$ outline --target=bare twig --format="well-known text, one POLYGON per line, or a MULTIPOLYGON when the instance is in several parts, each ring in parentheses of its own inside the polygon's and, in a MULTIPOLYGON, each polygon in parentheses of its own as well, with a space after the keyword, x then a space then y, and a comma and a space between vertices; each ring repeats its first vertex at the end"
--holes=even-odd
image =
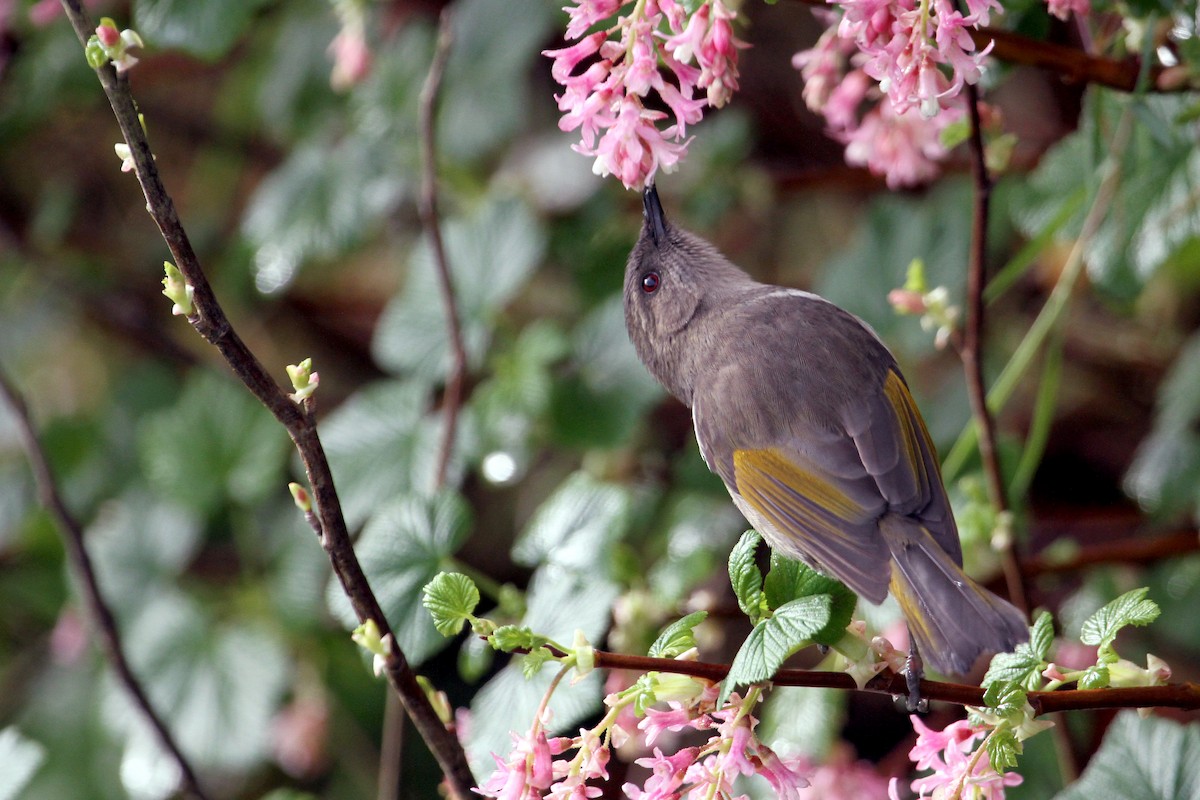
POLYGON ((438 486, 443 485, 455 443, 457 423, 467 366, 467 360, 452 277, 440 229, 436 153, 436 115, 439 92, 453 37, 451 7, 447 6, 441 14, 435 53, 419 98, 419 124, 422 173, 418 213, 430 245, 446 317, 452 361, 443 399, 444 427, 435 480, 438 486))
MULTIPOLYGON (((299 406, 288 397, 236 333, 214 295, 158 173, 126 79, 108 64, 96 71, 130 151, 147 206, 175 260, 175 264, 193 289, 194 315, 188 319, 199 334, 216 347, 242 382, 274 415, 295 443, 311 486, 320 527, 319 540, 331 563, 335 574, 360 621, 373 620, 385 640, 391 643, 385 661, 386 676, 444 773, 454 796, 466 799, 474 782, 464 751, 454 735, 442 724, 403 653, 394 644, 394 636, 354 553, 329 465, 309 408, 299 406)), ((94 28, 77 0, 61 0, 81 43, 86 43, 94 28)))
POLYGON ((179 747, 172 733, 154 707, 146 691, 127 660, 117 622, 103 595, 89 554, 85 546, 83 527, 71 512, 60 494, 48 460, 36 433, 27 405, 18 390, 0 369, 0 391, 15 414, 18 434, 31 467, 40 501, 55 519, 62 535, 70 565, 80 580, 83 604, 93 623, 105 656, 115 672, 119 682, 155 733, 161 746, 178 768, 183 789, 188 795, 203 800, 207 798, 190 763, 179 747))
MULTIPOLYGON (((985 306, 987 231, 990 218, 991 178, 988 172, 980 121, 978 90, 973 84, 966 84, 966 93, 970 130, 969 138, 971 167, 974 185, 972 235, 968 263, 966 317, 960 353, 963 363, 969 400, 978 431, 978 444, 991 503, 998 513, 1007 513, 1009 505, 996 447, 994 418, 988 406, 982 366, 982 354, 985 306)), ((1015 542, 1010 535, 1002 546, 1000 554, 1010 599, 1026 615, 1029 609, 1026 587, 1015 552, 1015 542)))

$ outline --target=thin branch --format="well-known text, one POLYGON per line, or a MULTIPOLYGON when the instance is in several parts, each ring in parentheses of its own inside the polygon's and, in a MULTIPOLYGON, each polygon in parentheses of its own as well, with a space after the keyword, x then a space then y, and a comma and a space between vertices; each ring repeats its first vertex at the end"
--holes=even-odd
MULTIPOLYGON (((1029 692, 1028 699, 1036 715, 1072 710, 1165 707, 1193 710, 1200 709, 1200 684, 1189 682, 1162 686, 1040 692, 1029 692)), ((595 650, 595 667, 607 669, 623 669, 641 672, 658 671, 692 676, 716 682, 724 679, 730 669, 730 665, 637 656, 595 650)), ((780 669, 769 682, 777 686, 796 686, 850 690, 860 690, 853 678, 845 672, 780 669)), ((921 697, 962 705, 985 706, 983 687, 946 682, 921 680, 921 697)), ((861 691, 906 697, 908 691, 905 674, 885 670, 867 682, 861 691)))
MULTIPOLYGON (((971 168, 974 184, 972 234, 968 262, 966 316, 960 351, 972 413, 978 430, 978 444, 991 503, 998 513, 1005 514, 1010 509, 997 452, 994 419, 988 404, 982 364, 983 335, 985 318, 986 255, 992 181, 988 172, 980 119, 978 89, 972 84, 966 84, 966 95, 970 129, 969 139, 971 168)), ((1010 535, 999 549, 1010 600, 1026 615, 1029 610, 1027 592, 1015 551, 1015 543, 1010 535)))
POLYGON ((161 746, 178 768, 183 790, 190 796, 203 800, 207 798, 190 763, 179 747, 172 733, 154 707, 146 691, 127 660, 117 622, 103 595, 89 554, 85 545, 83 527, 68 508, 60 493, 47 457, 35 430, 27 405, 17 389, 0 369, 0 392, 14 412, 19 437, 31 467, 41 504, 54 516, 62 535, 69 561, 81 584, 83 603, 99 637, 102 650, 117 675, 118 680, 155 733, 161 746))
MULTIPOLYGON (((110 64, 96 71, 130 151, 150 212, 187 283, 193 287, 194 316, 187 319, 202 337, 215 346, 241 381, 274 415, 295 443, 311 486, 320 526, 319 540, 331 563, 335 574, 360 621, 373 620, 386 641, 393 642, 384 661, 387 678, 441 767, 453 796, 466 799, 474 782, 465 754, 456 737, 442 724, 403 653, 394 644, 394 636, 356 557, 329 466, 310 408, 299 406, 288 397, 236 333, 214 295, 158 173, 127 82, 110 64)), ((86 43, 94 28, 77 0, 61 0, 81 43, 86 43)))
POLYGON ((1029 576, 1074 572, 1092 566, 1107 564, 1149 564, 1200 551, 1200 534, 1194 528, 1151 538, 1133 537, 1111 542, 1083 545, 1065 557, 1058 557, 1045 553, 1021 559, 1022 573, 1029 576))
POLYGON ((454 286, 441 232, 439 216, 436 147, 436 113, 440 88, 453 37, 451 6, 447 6, 441 13, 435 53, 419 98, 419 124, 422 173, 418 213, 426 235, 430 242, 450 340, 452 361, 443 399, 444 427, 435 480, 439 487, 444 484, 455 442, 457 425, 467 367, 467 360, 454 286))

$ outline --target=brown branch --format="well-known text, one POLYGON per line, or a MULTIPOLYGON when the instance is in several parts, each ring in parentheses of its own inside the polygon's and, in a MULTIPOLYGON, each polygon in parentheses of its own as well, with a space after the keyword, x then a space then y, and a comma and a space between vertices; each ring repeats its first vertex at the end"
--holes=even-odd
MULTIPOLYGON (((995 422, 987 403, 987 393, 983 374, 982 355, 985 314, 984 292, 987 280, 986 271, 987 236, 990 213, 990 202, 993 183, 988 172, 980 118, 978 88, 971 83, 965 86, 970 129, 969 144, 971 171, 974 185, 972 231, 968 260, 966 318, 960 351, 970 404, 978 432, 978 445, 991 503, 999 514, 1008 514, 1009 505, 996 447, 995 422)), ((1010 600, 1027 616, 1029 608, 1026 589, 1015 551, 1015 543, 1010 535, 999 549, 1010 600)))
POLYGON ((1029 576, 1074 572, 1091 566, 1116 563, 1127 564, 1147 564, 1200 551, 1200 534, 1194 528, 1151 538, 1130 538, 1117 541, 1081 546, 1078 550, 1066 557, 1059 558, 1043 554, 1021 559, 1022 573, 1029 576))
POLYGON ((118 681, 155 733, 161 746, 178 768, 183 789, 188 795, 203 800, 207 798, 190 763, 179 747, 172 733, 157 711, 127 659, 116 620, 101 591, 92 561, 85 545, 83 527, 70 511, 60 493, 47 457, 35 430, 27 405, 17 389, 0 369, 0 391, 15 414, 17 431, 31 468, 40 502, 53 516, 60 530, 71 567, 80 580, 83 604, 94 625, 104 655, 116 674, 118 681))
MULTIPOLYGON (((1200 710, 1200 685, 1190 682, 1163 686, 1041 692, 1029 692, 1028 699, 1036 715, 1072 710, 1123 708, 1171 707, 1187 710, 1200 710)), ((658 671, 692 676, 716 682, 724 679, 730 669, 729 665, 704 662, 634 656, 603 651, 595 651, 595 666, 599 668, 632 670, 640 672, 658 671)), ((848 673, 792 669, 780 669, 770 681, 773 685, 860 690, 848 673)), ((977 686, 937 681, 921 680, 921 697, 962 705, 983 706, 984 688, 977 686)), ((867 682, 861 691, 907 697, 906 675, 886 670, 867 682)))
POLYGON ((444 484, 455 441, 457 424, 467 366, 467 360, 453 282, 441 232, 438 210, 438 192, 436 150, 436 115, 439 92, 453 37, 451 6, 447 6, 441 13, 435 52, 427 77, 420 93, 418 110, 422 172, 418 213, 430 245, 445 313, 451 349, 452 362, 443 398, 444 428, 437 467, 435 483, 439 487, 444 484))
MULTIPOLYGON (((288 397, 236 333, 214 295, 158 173, 127 82, 110 64, 96 71, 132 155, 138 179, 147 201, 147 207, 185 280, 194 288, 195 314, 188 320, 202 337, 215 346, 241 381, 274 415, 295 443, 312 489, 320 527, 319 540, 359 620, 373 620, 386 640, 392 643, 384 662, 387 678, 442 769, 453 796, 466 799, 474 783, 464 751, 454 735, 442 723, 418 683, 415 673, 395 643, 393 634, 354 552, 326 455, 318 436, 311 408, 299 406, 288 397)), ((61 0, 81 43, 86 43, 94 29, 77 0, 61 0)))

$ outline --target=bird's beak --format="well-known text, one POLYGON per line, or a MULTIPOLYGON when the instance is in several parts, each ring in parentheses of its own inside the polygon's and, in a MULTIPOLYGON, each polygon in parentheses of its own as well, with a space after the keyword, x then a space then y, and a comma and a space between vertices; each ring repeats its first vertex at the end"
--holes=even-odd
POLYGON ((666 239, 666 224, 665 215, 655 185, 650 183, 643 192, 644 214, 646 227, 655 245, 662 245, 666 239))

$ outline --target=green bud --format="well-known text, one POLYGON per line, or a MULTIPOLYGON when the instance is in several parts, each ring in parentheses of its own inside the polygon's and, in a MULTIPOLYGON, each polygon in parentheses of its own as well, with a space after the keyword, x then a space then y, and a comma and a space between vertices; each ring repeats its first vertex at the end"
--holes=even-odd
POLYGON ((293 497, 295 504, 299 510, 306 514, 312 512, 312 505, 311 498, 305 488, 298 483, 292 482, 287 485, 293 497))
POLYGON ((306 358, 297 365, 287 365, 285 368, 295 392, 289 395, 293 401, 300 403, 313 395, 319 385, 319 374, 312 371, 312 358, 306 358))
POLYGON ((171 262, 163 262, 166 276, 163 280, 164 289, 162 293, 174 302, 172 313, 176 315, 184 315, 190 317, 195 314, 195 309, 192 301, 194 289, 191 285, 186 283, 182 274, 171 262))

